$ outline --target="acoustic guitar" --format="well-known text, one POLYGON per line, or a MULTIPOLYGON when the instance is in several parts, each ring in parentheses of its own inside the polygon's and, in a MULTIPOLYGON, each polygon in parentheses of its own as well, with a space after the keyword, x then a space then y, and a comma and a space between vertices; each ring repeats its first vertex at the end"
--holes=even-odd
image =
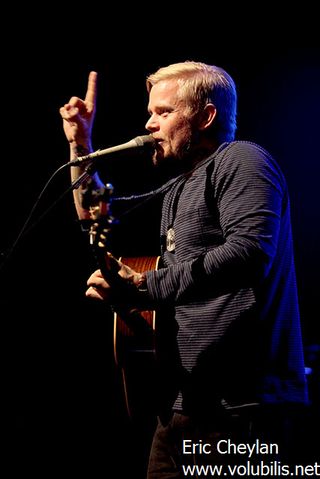
POLYGON ((114 290, 118 292, 117 296, 119 300, 111 306, 113 312, 114 328, 113 341, 115 362, 121 373, 126 408, 129 416, 133 419, 152 411, 151 403, 148 399, 152 393, 154 377, 153 373, 156 357, 156 311, 152 309, 143 309, 132 302, 132 291, 135 287, 127 284, 118 274, 120 268, 118 260, 138 272, 158 269, 160 262, 160 256, 124 257, 115 258, 108 248, 108 239, 115 220, 110 213, 110 196, 112 192, 112 186, 107 184, 105 188, 91 192, 91 203, 88 208, 92 222, 89 232, 90 244, 93 249, 97 264, 104 278, 114 290))

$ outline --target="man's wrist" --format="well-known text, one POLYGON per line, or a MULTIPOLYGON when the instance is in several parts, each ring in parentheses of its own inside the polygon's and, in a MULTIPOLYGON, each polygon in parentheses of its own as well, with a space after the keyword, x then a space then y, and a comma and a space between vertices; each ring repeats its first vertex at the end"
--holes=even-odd
POLYGON ((81 144, 74 141, 72 142, 70 142, 70 148, 72 153, 72 157, 75 158, 87 155, 93 151, 92 148, 91 142, 86 143, 86 142, 81 144))
POLYGON ((147 291, 147 287, 146 274, 145 272, 141 273, 140 273, 138 278, 135 284, 139 292, 145 292, 147 291))

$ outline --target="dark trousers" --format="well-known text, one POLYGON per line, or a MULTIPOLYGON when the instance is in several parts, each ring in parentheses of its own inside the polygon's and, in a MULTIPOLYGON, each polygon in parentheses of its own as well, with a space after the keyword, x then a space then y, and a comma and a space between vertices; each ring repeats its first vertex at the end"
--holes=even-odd
POLYGON ((275 476, 285 475, 295 461, 300 461, 295 426, 296 413, 286 408, 266 408, 243 413, 230 415, 222 420, 195 420, 189 417, 175 412, 170 419, 164 423, 159 418, 151 448, 148 468, 147 479, 174 479, 190 477, 246 477, 250 475, 260 477, 264 475, 275 476))

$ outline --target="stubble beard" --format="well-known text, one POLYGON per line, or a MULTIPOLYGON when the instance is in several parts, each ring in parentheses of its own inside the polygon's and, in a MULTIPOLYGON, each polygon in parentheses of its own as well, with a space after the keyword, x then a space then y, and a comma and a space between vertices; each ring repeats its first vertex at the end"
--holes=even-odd
POLYGON ((192 147, 192 140, 190 136, 187 141, 180 146, 176 153, 166 156, 163 155, 156 150, 155 151, 152 157, 152 161, 154 166, 161 168, 170 169, 171 167, 174 169, 184 169, 184 164, 188 165, 191 160, 193 148, 192 147))

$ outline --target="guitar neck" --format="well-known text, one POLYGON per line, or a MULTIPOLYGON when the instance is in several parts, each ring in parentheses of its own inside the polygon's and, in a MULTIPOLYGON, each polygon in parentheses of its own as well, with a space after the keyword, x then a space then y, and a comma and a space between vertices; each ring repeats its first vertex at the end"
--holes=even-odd
POLYGON ((113 287, 119 289, 119 288, 123 289, 125 284, 123 280, 119 275, 118 272, 121 269, 117 260, 110 252, 106 251, 98 246, 98 250, 96 252, 96 257, 97 263, 105 280, 113 287))

